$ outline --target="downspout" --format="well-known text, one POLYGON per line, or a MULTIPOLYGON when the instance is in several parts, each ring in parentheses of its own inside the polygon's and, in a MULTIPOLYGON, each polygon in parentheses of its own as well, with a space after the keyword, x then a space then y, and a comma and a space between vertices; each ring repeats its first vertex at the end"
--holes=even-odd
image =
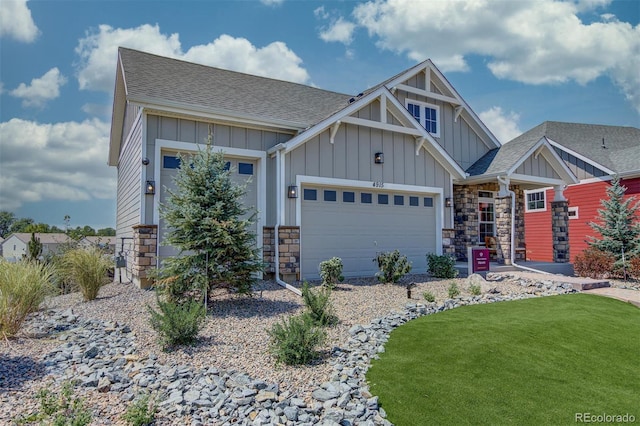
POLYGON ((511 202, 511 238, 510 251, 511 265, 517 268, 538 273, 546 274, 551 275, 549 272, 543 271, 528 267, 516 264, 515 253, 515 244, 516 240, 515 237, 516 205, 516 195, 514 191, 509 188, 509 181, 505 179, 500 176, 496 176, 498 181, 506 190, 510 194, 511 202))
POLYGON ((284 176, 284 157, 285 153, 283 152, 284 146, 280 145, 275 153, 276 157, 276 198, 277 220, 274 228, 275 240, 274 260, 275 268, 275 279, 276 283, 300 296, 302 295, 301 291, 295 287, 287 283, 280 279, 279 256, 279 228, 282 222, 284 222, 284 196, 282 184, 284 176))

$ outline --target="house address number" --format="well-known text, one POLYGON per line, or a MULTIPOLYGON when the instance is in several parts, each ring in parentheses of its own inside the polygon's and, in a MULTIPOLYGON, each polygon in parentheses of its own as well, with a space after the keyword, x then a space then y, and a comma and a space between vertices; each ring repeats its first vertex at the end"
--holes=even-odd
POLYGON ((384 183, 381 181, 374 181, 373 183, 373 187, 376 188, 382 188, 384 187, 384 183))

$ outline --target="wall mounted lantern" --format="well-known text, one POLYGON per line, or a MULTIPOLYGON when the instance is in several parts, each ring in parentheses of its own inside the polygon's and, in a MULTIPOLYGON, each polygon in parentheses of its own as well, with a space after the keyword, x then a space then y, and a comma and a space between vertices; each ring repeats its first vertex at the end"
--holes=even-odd
POLYGON ((453 203, 452 202, 452 198, 448 198, 450 197, 446 198, 445 199, 445 207, 449 207, 448 208, 452 207, 453 203))
POLYGON ((151 180, 147 180, 146 183, 145 194, 151 195, 155 194, 155 182, 151 180))
POLYGON ((295 185, 291 185, 289 186, 288 187, 287 194, 288 198, 298 198, 298 187, 295 185))
POLYGON ((374 163, 377 164, 383 164, 384 162, 384 154, 381 152, 376 152, 374 155, 374 163))

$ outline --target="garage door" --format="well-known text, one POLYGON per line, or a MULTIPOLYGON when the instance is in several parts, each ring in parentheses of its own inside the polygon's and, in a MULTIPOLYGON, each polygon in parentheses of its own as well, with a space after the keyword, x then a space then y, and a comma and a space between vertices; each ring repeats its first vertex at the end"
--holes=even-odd
MULTIPOLYGON (((245 205, 251 206, 255 209, 257 205, 257 174, 256 161, 252 160, 226 157, 228 167, 234 168, 231 175, 232 181, 239 183, 248 183, 243 201, 245 205)), ((163 153, 162 157, 160 202, 165 204, 169 193, 163 188, 166 187, 175 190, 175 186, 173 179, 181 165, 175 153, 163 153)), ((160 218, 159 229, 159 254, 160 258, 174 255, 178 252, 173 247, 161 245, 166 231, 166 225, 164 220, 160 218)), ((257 229, 257 225, 253 224, 253 232, 256 233, 257 229)))
POLYGON ((377 272, 377 263, 372 261, 378 252, 399 250, 412 261, 413 273, 426 273, 426 253, 436 252, 436 227, 435 198, 431 196, 404 192, 360 190, 326 187, 304 186, 302 192, 301 233, 301 251, 302 272, 304 279, 318 278, 318 265, 322 261, 338 255, 343 261, 345 276, 371 276, 377 272))

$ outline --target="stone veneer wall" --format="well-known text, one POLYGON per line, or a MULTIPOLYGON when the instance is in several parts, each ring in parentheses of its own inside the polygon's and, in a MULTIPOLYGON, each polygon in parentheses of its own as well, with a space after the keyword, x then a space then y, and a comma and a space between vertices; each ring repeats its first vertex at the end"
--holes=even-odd
POLYGON ((156 268, 157 238, 157 225, 144 225, 140 224, 132 227, 134 232, 133 237, 133 248, 134 256, 133 258, 132 273, 133 282, 141 288, 147 288, 152 285, 152 281, 148 274, 150 270, 156 268))
POLYGON ((443 255, 456 256, 455 235, 455 229, 442 229, 442 241, 443 255))
POLYGON ((552 219, 553 256, 553 261, 559 263, 565 263, 569 262, 569 250, 568 201, 551 201, 552 219))
MULTIPOLYGON (((300 229, 296 226, 280 226, 279 230, 278 242, 280 275, 286 280, 294 279, 299 281, 300 267, 300 229)), ((275 248, 276 240, 274 227, 263 227, 263 259, 267 264, 265 271, 271 275, 275 274, 275 248)))
POLYGON ((509 195, 508 197, 496 198, 494 208, 495 212, 496 230, 496 240, 497 244, 496 253, 497 263, 511 265, 511 212, 511 198, 509 195))
MULTIPOLYGON (((497 192, 499 188, 498 182, 473 185, 454 185, 454 224, 455 234, 454 241, 456 258, 467 261, 467 247, 471 246, 484 245, 484 241, 479 241, 478 202, 478 191, 492 191, 497 192)), ((510 189, 514 191, 516 195, 516 247, 522 247, 524 244, 524 191, 518 185, 512 185, 510 189)), ((498 232, 498 216, 496 210, 496 229, 498 232)), ((510 198, 506 198, 509 204, 508 208, 510 213, 510 198)), ((496 209, 499 201, 496 198, 496 209)))

